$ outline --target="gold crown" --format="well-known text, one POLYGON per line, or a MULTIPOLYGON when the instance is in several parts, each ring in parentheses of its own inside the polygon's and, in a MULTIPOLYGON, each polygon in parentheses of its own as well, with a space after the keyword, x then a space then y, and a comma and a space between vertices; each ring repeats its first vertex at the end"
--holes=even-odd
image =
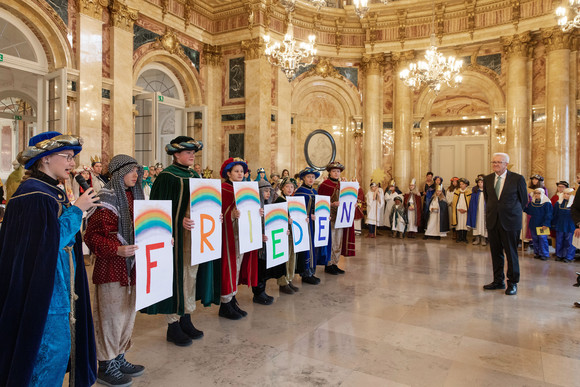
POLYGON ((101 160, 98 155, 94 155, 96 156, 90 156, 91 164, 97 163, 100 163, 101 161, 101 160))

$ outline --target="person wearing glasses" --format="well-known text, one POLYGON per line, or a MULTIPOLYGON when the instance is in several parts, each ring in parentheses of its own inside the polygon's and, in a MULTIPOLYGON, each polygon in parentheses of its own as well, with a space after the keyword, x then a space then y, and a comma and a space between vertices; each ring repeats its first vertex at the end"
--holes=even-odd
POLYGON ((70 363, 70 378, 76 386, 91 386, 96 380, 96 354, 88 284, 83 259, 80 230, 83 212, 95 207, 98 199, 90 188, 71 205, 64 191, 58 187, 59 179, 66 179, 75 165, 73 158, 82 150, 82 139, 76 136, 61 134, 57 132, 45 132, 31 138, 28 147, 18 155, 18 160, 27 170, 24 180, 13 195, 7 207, 0 235, 0 340, 2 347, 0 354, 0 386, 60 386, 70 363))
POLYGON ((486 290, 505 289, 504 274, 504 256, 507 261, 507 278, 508 284, 505 295, 517 295, 517 285, 520 279, 519 260, 517 248, 522 225, 523 210, 528 201, 525 178, 521 175, 508 170, 509 155, 504 153, 494 153, 492 160, 492 166, 493 172, 484 178, 484 196, 486 203, 486 222, 493 267, 493 281, 482 288, 486 290))

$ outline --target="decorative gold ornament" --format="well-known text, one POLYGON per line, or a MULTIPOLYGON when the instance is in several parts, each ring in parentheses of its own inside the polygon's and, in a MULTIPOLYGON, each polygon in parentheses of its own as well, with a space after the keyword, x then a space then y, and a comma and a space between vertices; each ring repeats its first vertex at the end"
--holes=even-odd
POLYGON ((319 76, 323 78, 331 77, 332 78, 341 78, 342 76, 332 64, 328 58, 321 58, 317 64, 312 68, 306 72, 306 76, 319 76))
POLYGON ((100 20, 102 19, 102 12, 104 8, 108 6, 108 0, 78 0, 78 4, 79 12, 83 14, 94 18, 100 20))
POLYGON ((206 179, 209 179, 213 177, 213 170, 212 170, 208 167, 206 167, 202 172, 202 177, 206 179))
POLYGON ((126 31, 133 32, 133 27, 134 23, 138 18, 138 10, 133 8, 128 7, 126 4, 119 0, 111 0, 109 4, 109 9, 111 16, 110 20, 111 26, 115 27, 120 28, 126 31))

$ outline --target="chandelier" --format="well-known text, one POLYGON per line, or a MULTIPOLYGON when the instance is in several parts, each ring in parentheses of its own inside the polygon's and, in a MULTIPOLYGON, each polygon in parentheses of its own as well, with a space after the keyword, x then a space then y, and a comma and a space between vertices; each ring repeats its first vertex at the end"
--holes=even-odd
POLYGON ((300 67, 306 66, 312 64, 317 51, 315 47, 316 35, 309 35, 309 43, 301 42, 297 48, 297 43, 294 39, 293 32, 293 27, 291 17, 291 13, 289 13, 289 18, 288 27, 282 43, 278 42, 272 43, 269 35, 264 35, 263 39, 265 43, 265 49, 264 53, 267 57, 269 62, 273 65, 280 67, 285 74, 289 82, 290 82, 300 67))
POLYGON ((463 64, 463 60, 456 60, 454 56, 445 57, 442 53, 437 51, 434 29, 435 15, 434 2, 433 9, 432 30, 430 48, 426 51, 425 60, 410 64, 408 69, 402 70, 399 75, 405 85, 414 89, 418 89, 424 84, 436 93, 438 93, 443 85, 454 87, 462 82, 462 76, 459 74, 463 64))
POLYGON ((562 31, 566 32, 574 28, 580 28, 580 0, 569 0, 567 5, 565 1, 563 6, 559 6, 556 10, 556 14, 558 17, 558 25, 562 27, 562 31), (572 20, 568 20, 571 13, 573 17, 574 16, 572 20))
MULTIPOLYGON (((361 19, 363 19, 366 15, 370 9, 369 4, 369 0, 353 0, 353 4, 355 11, 356 15, 361 19)), ((391 0, 380 0, 380 2, 386 5, 391 0)))

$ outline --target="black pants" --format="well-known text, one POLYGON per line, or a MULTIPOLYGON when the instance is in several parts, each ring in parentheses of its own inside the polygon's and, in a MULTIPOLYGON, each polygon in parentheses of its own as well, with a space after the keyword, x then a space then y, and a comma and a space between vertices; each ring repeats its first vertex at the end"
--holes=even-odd
POLYGON ((507 279, 509 283, 518 283, 520 278, 519 260, 517 247, 521 230, 511 231, 504 230, 498 220, 496 227, 488 230, 488 237, 492 260, 494 280, 495 283, 503 283, 505 278, 504 271, 504 259, 506 259, 508 268, 507 273, 507 279))
POLYGON ((368 224, 369 234, 375 234, 375 232, 376 226, 372 224, 368 224))

